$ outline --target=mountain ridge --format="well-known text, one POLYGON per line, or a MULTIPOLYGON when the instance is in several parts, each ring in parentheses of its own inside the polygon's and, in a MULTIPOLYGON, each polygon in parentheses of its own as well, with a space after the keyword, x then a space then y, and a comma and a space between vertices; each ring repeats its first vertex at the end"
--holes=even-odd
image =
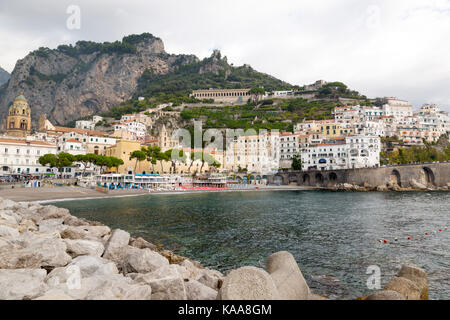
POLYGON ((5 70, 1 67, 0 68, 0 86, 1 86, 7 82, 10 78, 10 74, 5 70))
POLYGON ((180 91, 186 93, 190 90, 193 82, 198 88, 209 84, 230 87, 246 84, 285 88, 291 85, 266 74, 260 73, 247 66, 237 68, 228 64, 226 57, 222 58, 219 51, 215 51, 211 57, 201 60, 194 55, 184 54, 170 54, 165 51, 163 40, 148 33, 123 37, 122 41, 98 43, 89 41, 79 41, 74 45, 61 45, 54 49, 42 47, 30 53, 22 59, 18 60, 8 82, 0 87, 0 117, 4 125, 8 107, 21 91, 26 96, 32 109, 32 117, 34 128, 41 114, 46 114, 50 120, 56 124, 62 125, 81 117, 108 111, 114 106, 140 95, 148 96, 169 91, 180 91), (175 84, 173 88, 167 88, 169 83, 175 84), (180 84, 180 90, 176 90, 176 83, 180 84), (251 82, 247 79, 257 79, 251 82))

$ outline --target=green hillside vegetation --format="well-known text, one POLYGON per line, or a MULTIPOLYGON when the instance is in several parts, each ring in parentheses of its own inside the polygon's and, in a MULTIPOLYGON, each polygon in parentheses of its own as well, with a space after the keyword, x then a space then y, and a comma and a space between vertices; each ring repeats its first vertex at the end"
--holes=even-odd
POLYGON ((354 99, 367 100, 366 96, 362 95, 358 92, 350 89, 344 83, 340 82, 330 82, 323 86, 318 92, 318 98, 326 98, 330 99, 347 98, 354 99))
POLYGON ((262 87, 267 91, 278 90, 286 90, 293 87, 289 84, 277 79, 269 75, 255 71, 249 66, 233 67, 228 64, 226 58, 221 59, 220 55, 212 56, 201 61, 188 64, 178 64, 174 72, 164 75, 158 74, 151 70, 146 69, 138 82, 138 86, 137 95, 148 97, 152 97, 163 93, 168 94, 189 95, 193 90, 213 88, 226 89, 232 89, 262 87), (208 67, 214 67, 219 72, 202 72, 202 70, 208 70, 208 67))
POLYGON ((380 156, 382 165, 393 164, 423 163, 439 161, 450 161, 450 144, 447 137, 443 136, 437 143, 425 143, 425 146, 414 146, 407 148, 401 147, 397 150, 392 152, 381 152, 380 156))
POLYGON ((275 129, 293 131, 293 125, 304 120, 320 120, 332 117, 332 111, 336 103, 324 101, 319 101, 309 102, 303 99, 291 99, 278 101, 268 100, 263 101, 258 104, 249 104, 241 106, 209 107, 205 106, 201 107, 192 107, 186 108, 181 112, 181 116, 185 121, 194 120, 203 120, 205 129, 212 128, 224 129, 223 128, 237 129, 241 128, 246 130, 250 128, 259 129, 275 129))

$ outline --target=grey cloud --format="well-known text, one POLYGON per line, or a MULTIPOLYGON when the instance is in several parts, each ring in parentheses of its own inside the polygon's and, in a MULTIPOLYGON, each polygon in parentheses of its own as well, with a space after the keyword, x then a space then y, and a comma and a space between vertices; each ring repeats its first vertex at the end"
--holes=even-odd
POLYGON ((40 46, 55 47, 62 43, 73 43, 78 40, 113 41, 132 33, 150 32, 163 39, 168 53, 192 53, 202 57, 208 56, 213 48, 220 48, 230 61, 238 65, 248 62, 256 69, 295 84, 306 84, 318 79, 343 81, 353 88, 369 96, 395 96, 412 101, 416 107, 427 102, 435 102, 450 111, 450 95, 447 89, 450 85, 450 64, 448 60, 450 45, 447 40, 450 35, 450 0, 418 0, 400 1, 378 0, 365 1, 357 0, 331 0, 311 1, 271 0, 221 1, 217 0, 159 1, 130 0, 90 1, 84 0, 34 1, 28 0, 8 1, 0 3, 0 65, 9 71, 13 69, 15 61, 40 46), (72 4, 81 6, 81 29, 73 31, 66 29, 67 7, 72 4))

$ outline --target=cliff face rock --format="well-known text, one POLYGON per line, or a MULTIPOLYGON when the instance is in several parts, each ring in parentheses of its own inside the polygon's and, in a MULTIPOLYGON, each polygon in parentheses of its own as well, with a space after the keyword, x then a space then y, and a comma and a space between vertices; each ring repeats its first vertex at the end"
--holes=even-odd
POLYGON ((125 37, 122 42, 108 43, 101 44, 83 41, 79 42, 74 46, 60 46, 56 49, 41 48, 29 54, 24 58, 18 61, 7 85, 0 89, 0 118, 3 123, 9 106, 15 97, 21 92, 26 96, 32 109, 32 118, 35 125, 42 112, 46 114, 51 121, 57 124, 63 124, 87 115, 108 111, 111 107, 131 98, 136 90, 138 79, 146 69, 152 70, 155 74, 169 74, 177 66, 198 61, 198 58, 192 55, 170 55, 165 52, 162 40, 149 34, 125 37))
POLYGON ((0 67, 0 86, 7 82, 9 80, 10 76, 10 75, 7 71, 0 67))

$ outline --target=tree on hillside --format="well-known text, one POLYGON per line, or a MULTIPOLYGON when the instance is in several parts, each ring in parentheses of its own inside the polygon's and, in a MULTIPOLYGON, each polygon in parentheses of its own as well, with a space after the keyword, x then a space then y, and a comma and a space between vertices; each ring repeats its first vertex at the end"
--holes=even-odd
POLYGON ((266 92, 264 88, 258 87, 254 87, 250 89, 249 93, 250 93, 252 97, 252 101, 258 102, 265 93, 266 92))

